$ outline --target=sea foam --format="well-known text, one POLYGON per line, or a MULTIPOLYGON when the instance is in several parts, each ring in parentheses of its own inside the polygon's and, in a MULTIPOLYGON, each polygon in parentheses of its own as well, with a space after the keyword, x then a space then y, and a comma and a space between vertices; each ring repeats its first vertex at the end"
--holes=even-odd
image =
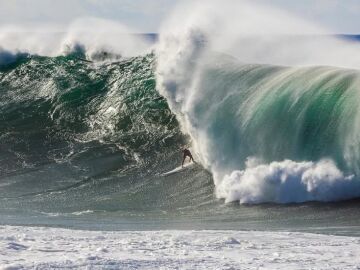
POLYGON ((318 162, 296 162, 289 160, 285 160, 281 162, 273 162, 269 164, 263 164, 252 167, 248 167, 244 170, 236 170, 225 176, 217 187, 216 193, 219 198, 224 198, 226 202, 238 201, 241 203, 262 203, 266 202, 287 203, 298 203, 308 201, 334 201, 353 197, 360 196, 360 182, 353 175, 345 176, 336 166, 332 160, 322 160, 318 162))

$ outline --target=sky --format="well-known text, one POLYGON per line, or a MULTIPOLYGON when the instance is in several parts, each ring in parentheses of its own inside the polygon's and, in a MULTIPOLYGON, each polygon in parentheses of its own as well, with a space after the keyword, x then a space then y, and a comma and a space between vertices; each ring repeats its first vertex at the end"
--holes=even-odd
MULTIPOLYGON (((118 21, 127 25, 139 32, 157 32, 162 22, 180 0, 0 0, 0 27, 12 25, 24 27, 35 27, 39 25, 43 26, 45 25, 62 29, 77 18, 88 17, 93 17, 118 21)), ((360 0, 253 0, 251 1, 282 9, 288 11, 315 23, 326 27, 335 33, 360 34, 360 0)), ((225 5, 227 0, 222 0, 225 5)), ((206 4, 206 0, 202 1, 206 4)))

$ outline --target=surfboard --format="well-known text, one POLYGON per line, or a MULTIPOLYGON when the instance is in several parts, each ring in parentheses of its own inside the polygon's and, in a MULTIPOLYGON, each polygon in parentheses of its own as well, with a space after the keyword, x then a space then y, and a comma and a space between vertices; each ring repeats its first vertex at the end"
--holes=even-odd
POLYGON ((161 176, 167 176, 178 173, 182 171, 186 170, 191 167, 192 167, 197 164, 193 163, 192 161, 191 163, 187 163, 183 166, 184 167, 180 166, 172 170, 161 174, 161 176))

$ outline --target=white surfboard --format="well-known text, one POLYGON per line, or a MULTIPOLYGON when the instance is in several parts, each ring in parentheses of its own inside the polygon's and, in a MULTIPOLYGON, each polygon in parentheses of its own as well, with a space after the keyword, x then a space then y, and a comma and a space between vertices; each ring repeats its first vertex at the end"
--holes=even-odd
POLYGON ((161 174, 161 176, 167 176, 183 171, 189 168, 190 167, 192 167, 196 164, 192 162, 191 163, 187 163, 183 166, 184 167, 180 166, 172 170, 161 174))

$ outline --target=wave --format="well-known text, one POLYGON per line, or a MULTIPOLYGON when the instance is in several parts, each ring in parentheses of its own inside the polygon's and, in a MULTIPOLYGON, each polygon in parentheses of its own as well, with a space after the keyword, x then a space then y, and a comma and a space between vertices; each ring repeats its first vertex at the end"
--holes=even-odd
POLYGON ((86 157, 114 152, 119 154, 118 167, 124 170, 142 164, 147 164, 147 160, 154 159, 154 164, 158 164, 156 156, 160 153, 175 148, 177 143, 182 142, 181 135, 177 130, 177 120, 168 108, 166 102, 155 90, 155 79, 153 75, 154 56, 150 54, 133 58, 125 59, 119 62, 99 64, 82 61, 78 54, 55 57, 31 56, 19 60, 4 69, 1 76, 0 89, 2 96, 1 109, 2 118, 0 122, 2 132, 1 171, 3 175, 9 175, 20 167, 29 169, 54 162, 63 163, 70 160, 81 164, 86 157))
MULTIPOLYGON (((209 1, 209 5, 181 6, 163 27, 157 43, 139 41, 137 35, 128 35, 128 28, 104 21, 95 30, 109 27, 109 34, 99 31, 94 36, 87 34, 89 20, 76 22, 64 33, 58 33, 41 43, 42 34, 29 39, 26 33, 16 33, 16 38, 6 31, 0 38, 3 48, 0 54, 1 130, 0 173, 2 180, 0 193, 5 205, 31 205, 45 213, 84 213, 94 211, 121 209, 128 213, 136 209, 185 210, 213 206, 213 191, 217 198, 251 204, 266 203, 295 203, 311 201, 337 201, 359 197, 360 150, 359 113, 358 105, 360 76, 357 55, 358 43, 335 36, 322 36, 323 30, 275 10, 259 9, 246 2, 239 3, 240 16, 231 10, 233 6, 219 7, 221 1, 209 1), (158 176, 181 162, 180 147, 189 146, 206 170, 196 169, 174 176, 167 182, 158 176), (248 25, 254 25, 253 32, 249 34, 248 25), (238 28, 239 33, 223 30, 238 28), (209 180, 214 180, 215 191, 209 180), (110 30, 117 28, 115 35, 110 30), (253 18, 254 11, 260 13, 253 18)), ((98 21, 90 20, 90 26, 98 21)))
MULTIPOLYGON (((358 124, 359 115, 357 107, 359 78, 359 72, 355 70, 344 70, 328 67, 292 68, 263 65, 250 65, 238 63, 234 60, 227 61, 225 57, 216 57, 216 61, 208 59, 197 80, 194 94, 186 94, 185 107, 178 112, 183 122, 183 128, 190 133, 204 164, 213 173, 218 197, 231 201, 236 200, 246 203, 277 202, 282 203, 312 201, 327 201, 354 198, 359 196, 359 181, 356 176, 359 172, 359 156, 358 147, 353 147, 359 140, 358 124), (246 165, 249 157, 254 157, 264 165, 248 169, 246 165), (310 182, 322 188, 310 187, 310 182), (323 159, 331 159, 331 162, 322 162, 323 159), (327 172, 318 175, 321 170, 327 172), (340 172, 337 166, 345 172, 340 172)), ((170 89, 169 99, 176 102, 178 97, 170 89)))
MULTIPOLYGON (((213 52, 202 64, 201 76, 197 77, 196 93, 180 96, 167 96, 169 102, 180 121, 181 127, 165 100, 156 90, 156 79, 154 71, 158 68, 154 54, 121 60, 114 63, 95 63, 83 61, 80 54, 54 57, 26 56, 9 65, 3 72, 1 81, 2 103, 2 141, 1 166, 2 178, 10 182, 2 183, 3 199, 28 200, 32 198, 47 197, 52 201, 85 190, 102 193, 96 183, 107 182, 114 189, 116 184, 112 175, 122 178, 130 190, 139 185, 139 193, 153 189, 148 180, 180 161, 179 148, 188 142, 180 130, 191 135, 194 149, 204 165, 213 175, 216 196, 228 202, 236 201, 253 204, 268 202, 287 203, 313 201, 335 201, 359 197, 358 154, 353 146, 358 135, 356 123, 358 118, 357 99, 358 71, 331 67, 285 67, 266 65, 245 64, 232 57, 213 52), (184 111, 181 97, 188 102, 184 111), (53 181, 48 180, 49 175, 56 175, 53 181), (46 171, 45 175, 41 175, 40 171, 46 171)), ((204 193, 205 197, 195 203, 200 205, 211 196, 211 189, 201 180, 198 184, 202 185, 200 190, 193 189, 190 194, 204 193)), ((184 197, 179 186, 170 196, 184 197)), ((195 184, 198 171, 192 171, 188 176, 195 184)), ((82 212, 82 209, 73 208, 67 212, 82 212)), ((172 204, 163 200, 162 205, 172 204)), ((96 208, 90 211, 103 211, 96 208)))
POLYGON ((357 105, 359 99, 358 88, 360 76, 358 69, 358 44, 332 36, 312 35, 313 31, 323 33, 321 29, 276 10, 258 8, 249 3, 236 5, 223 6, 219 1, 213 1, 206 7, 186 4, 172 15, 163 30, 157 50, 157 81, 159 92, 167 98, 170 108, 177 116, 184 133, 190 134, 195 148, 204 166, 213 174, 217 196, 228 201, 239 201, 243 203, 259 203, 268 202, 285 203, 311 201, 327 201, 349 199, 359 196, 359 111, 357 105), (245 162, 253 157, 263 165, 248 168, 245 162), (187 12, 190 19, 179 25, 176 20, 187 12), (220 32, 225 29, 234 29, 235 25, 237 33, 220 32), (242 11, 239 15, 226 8, 242 11), (283 18, 288 24, 278 24, 283 18), (312 34, 304 38, 300 36, 305 33, 312 34), (247 29, 250 24, 252 33, 247 29))

